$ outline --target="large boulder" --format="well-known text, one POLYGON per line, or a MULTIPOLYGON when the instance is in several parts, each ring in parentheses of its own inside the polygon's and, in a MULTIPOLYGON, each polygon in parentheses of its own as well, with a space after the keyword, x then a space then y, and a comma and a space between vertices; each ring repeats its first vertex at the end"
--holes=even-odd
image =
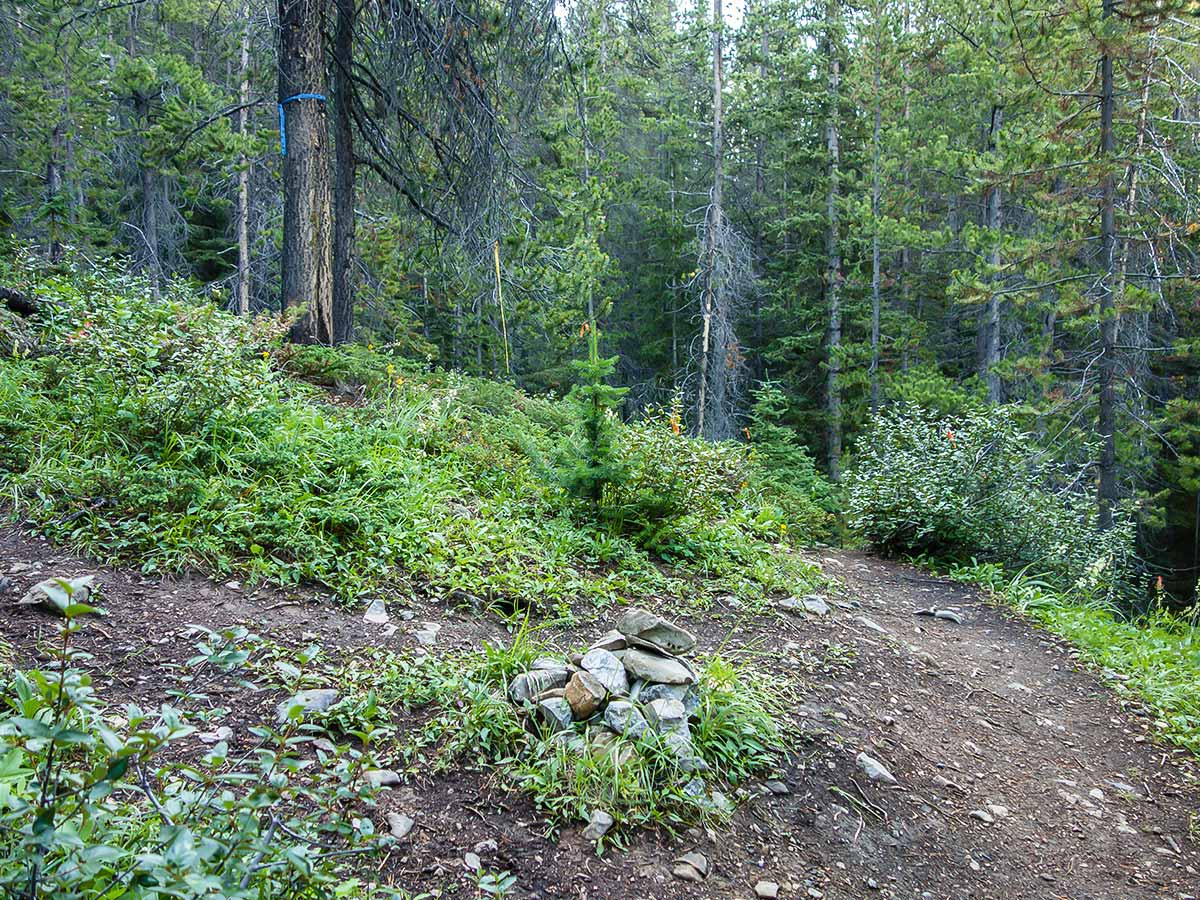
POLYGON ((631 608, 623 614, 617 624, 617 631, 635 645, 649 646, 671 654, 686 653, 695 647, 696 639, 690 632, 646 610, 639 608, 631 608))

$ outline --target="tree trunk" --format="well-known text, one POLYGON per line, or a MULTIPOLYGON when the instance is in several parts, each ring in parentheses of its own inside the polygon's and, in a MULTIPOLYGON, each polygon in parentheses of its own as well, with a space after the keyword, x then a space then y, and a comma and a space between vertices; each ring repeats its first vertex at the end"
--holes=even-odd
MULTIPOLYGON (((1101 208, 1101 259, 1104 270, 1100 287, 1099 309, 1101 340, 1101 355, 1099 369, 1100 388, 1098 422, 1098 434, 1101 444, 1099 467, 1098 506, 1098 525, 1103 531, 1111 528, 1117 499, 1115 442, 1116 398, 1115 394, 1117 317, 1114 301, 1115 252, 1114 183, 1111 169, 1114 146, 1113 124, 1114 110, 1114 86, 1112 56, 1107 50, 1101 58, 1100 153, 1103 168, 1101 208)), ((1103 17, 1107 22, 1114 14, 1115 0, 1103 0, 1103 17)))
MULTIPOLYGON (((981 324, 981 349, 979 361, 979 373, 986 385, 988 402, 994 405, 1002 402, 1002 387, 999 375, 995 370, 1000 360, 1000 296, 997 292, 1001 259, 999 242, 1002 225, 1002 188, 998 181, 989 186, 985 204, 985 227, 989 230, 993 244, 989 259, 993 271, 989 279, 992 283, 981 324)), ((1002 125, 1004 109, 1000 104, 992 105, 987 145, 988 153, 995 154, 998 134, 1002 125)))
POLYGON ((356 175, 352 123, 353 109, 353 43, 357 0, 337 0, 337 20, 334 46, 335 184, 333 319, 333 343, 344 343, 353 339, 355 292, 353 273, 355 243, 356 175))
POLYGON ((840 168, 839 125, 840 61, 837 54, 838 0, 827 0, 825 41, 828 55, 828 95, 827 142, 828 164, 826 253, 827 259, 826 286, 828 300, 827 383, 826 409, 827 417, 827 463, 830 480, 840 480, 840 458, 842 449, 841 396, 839 383, 841 335, 840 283, 842 279, 840 250, 838 201, 840 168))
POLYGON ((714 311, 717 246, 723 223, 723 21, 722 0, 713 0, 712 16, 713 32, 713 127, 712 131, 713 165, 713 180, 706 238, 707 273, 705 278, 699 370, 699 380, 697 410, 697 433, 704 437, 709 370, 711 365, 710 344, 714 311))
POLYGON ((50 135, 50 145, 46 169, 46 204, 48 212, 47 221, 47 249, 50 260, 56 261, 62 256, 62 246, 60 212, 63 188, 62 157, 65 134, 65 122, 60 120, 53 128, 50 135))
POLYGON ((250 311, 249 229, 250 162, 243 149, 248 138, 249 99, 250 95, 249 68, 249 24, 250 8, 248 0, 242 6, 243 28, 240 40, 239 75, 239 95, 238 132, 243 148, 238 161, 238 186, 235 213, 235 226, 238 252, 237 261, 236 305, 239 315, 248 316, 250 311))
POLYGON ((878 413, 880 402, 879 368, 880 356, 880 323, 881 305, 880 292, 881 270, 881 255, 879 235, 880 201, 880 142, 881 120, 881 83, 880 60, 882 52, 879 42, 881 9, 877 4, 874 11, 876 44, 873 56, 873 94, 874 116, 872 136, 872 186, 871 203, 872 225, 872 297, 870 385, 870 409, 873 416, 878 413))
POLYGON ((323 0, 279 0, 279 101, 283 109, 283 140, 286 146, 283 168, 284 203, 281 272, 281 306, 305 305, 306 311, 293 330, 292 339, 327 344, 333 343, 333 282, 329 164, 324 101, 313 97, 292 99, 301 94, 325 95, 325 69, 322 41, 324 6, 323 0))

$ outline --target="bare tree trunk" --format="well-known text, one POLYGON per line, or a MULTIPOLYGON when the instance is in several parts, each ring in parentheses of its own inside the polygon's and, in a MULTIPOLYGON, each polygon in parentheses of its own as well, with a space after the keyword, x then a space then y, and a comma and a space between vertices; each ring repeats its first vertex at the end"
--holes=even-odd
POLYGON ((334 189, 335 216, 334 223, 333 342, 339 344, 353 339, 355 292, 353 273, 356 231, 356 169, 352 122, 354 96, 352 77, 353 59, 353 43, 357 0, 337 0, 337 20, 334 47, 335 180, 334 189))
POLYGON ((283 169, 284 198, 281 273, 281 303, 283 308, 304 304, 306 312, 293 331, 293 339, 328 344, 333 341, 332 302, 333 282, 329 164, 324 101, 315 97, 299 97, 306 94, 325 96, 325 69, 322 41, 324 0, 279 0, 279 101, 283 109, 285 154, 283 169))
MULTIPOLYGON (((235 226, 238 250, 236 299, 238 315, 248 316, 250 311, 249 231, 250 163, 243 149, 238 161, 238 186, 235 213, 235 226)), ((242 6, 243 28, 240 40, 239 73, 239 95, 238 134, 244 148, 248 135, 250 85, 249 78, 249 26, 250 6, 248 0, 242 6)))
POLYGON ((842 334, 840 298, 841 268, 838 201, 840 168, 839 125, 840 61, 837 54, 838 0, 827 0, 825 41, 828 55, 828 116, 826 129, 828 162, 826 254, 827 258, 826 287, 828 300, 827 381, 826 411, 827 415, 827 463, 830 479, 837 482, 840 478, 840 458, 842 449, 841 396, 838 378, 840 371, 840 353, 842 334))
POLYGON ((50 260, 56 261, 62 256, 62 246, 60 212, 63 187, 62 157, 66 126, 64 120, 59 120, 52 129, 50 135, 50 145, 46 169, 46 203, 48 211, 47 242, 47 249, 50 260))
POLYGON ((706 236, 707 273, 705 279, 702 320, 697 411, 697 434, 705 435, 706 406, 710 360, 710 343, 715 300, 716 284, 717 247, 723 225, 723 23, 722 0, 713 0, 712 14, 713 34, 713 128, 712 132, 713 164, 713 181, 706 236))
POLYGON ((874 22, 876 45, 874 49, 873 84, 874 116, 872 138, 872 186, 871 203, 872 225, 872 297, 870 387, 870 409, 873 416, 878 413, 880 402, 879 368, 880 356, 880 323, 881 305, 880 292, 881 270, 881 256, 879 235, 880 225, 880 142, 881 120, 881 85, 880 58, 883 50, 879 45, 881 7, 877 4, 874 11, 874 22))
MULTIPOLYGON (((1002 387, 999 375, 995 370, 1000 360, 1000 296, 997 292, 1001 259, 999 243, 1003 211, 1001 186, 998 182, 989 186, 985 204, 985 227, 989 230, 993 244, 989 260, 993 272, 991 276, 992 288, 985 307, 981 328, 981 351, 979 361, 979 373, 986 385, 988 402, 994 405, 1002 402, 1002 387)), ((1004 107, 995 103, 991 109, 987 146, 988 153, 995 153, 999 131, 1002 126, 1004 107)))
MULTIPOLYGON (((1107 50, 1101 58, 1100 147, 1101 163, 1104 167, 1102 178, 1101 221, 1101 255, 1104 272, 1101 280, 1099 304, 1101 343, 1098 433, 1101 443, 1099 466, 1098 509, 1098 523, 1101 530, 1112 528, 1114 510, 1117 500, 1115 439, 1116 419, 1116 363, 1117 311, 1114 304, 1115 250, 1114 181, 1111 169, 1114 146, 1113 124, 1114 110, 1114 86, 1112 57, 1107 50)), ((1103 0, 1103 16, 1106 21, 1114 15, 1115 0, 1103 0)))

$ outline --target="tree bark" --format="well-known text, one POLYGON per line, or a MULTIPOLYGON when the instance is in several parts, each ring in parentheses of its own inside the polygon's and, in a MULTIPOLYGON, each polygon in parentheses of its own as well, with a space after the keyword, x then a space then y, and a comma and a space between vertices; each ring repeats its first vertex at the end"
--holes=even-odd
POLYGON ((715 282, 716 259, 720 232, 723 227, 723 19, 722 0, 713 0, 712 14, 713 34, 713 69, 712 73, 713 109, 712 145, 713 151, 713 180, 706 238, 707 271, 705 279, 702 320, 697 411, 697 432, 701 437, 705 435, 706 404, 711 351, 710 346, 716 287, 715 282))
POLYGON ((872 183, 871 204, 872 226, 872 305, 871 328, 871 361, 869 369, 870 389, 870 408, 872 415, 878 414, 880 403, 879 364, 880 360, 880 326, 881 304, 880 292, 881 272, 881 255, 879 234, 880 216, 880 148, 881 114, 881 83, 880 60, 882 49, 879 45, 881 7, 877 4, 874 10, 874 24, 876 40, 873 65, 873 96, 874 116, 872 136, 872 183))
POLYGON ((840 300, 841 267, 838 202, 840 169, 839 123, 840 62, 837 52, 838 0, 827 0, 825 30, 825 39, 828 57, 828 113, 826 130, 828 162, 826 251, 827 260, 826 283, 828 302, 828 318, 826 408, 827 418, 827 466, 830 479, 835 482, 840 479, 840 460, 842 449, 841 397, 839 382, 842 330, 840 300))
MULTIPOLYGON (((1002 386, 999 374, 995 371, 1000 359, 1000 296, 997 292, 998 270, 1001 263, 1001 255, 999 243, 1003 212, 1001 184, 997 181, 988 187, 985 205, 985 227, 990 231, 993 245, 988 259, 993 270, 990 278, 992 289, 986 303, 981 324, 981 351, 979 361, 979 373, 986 386, 988 402, 995 405, 1002 401, 1002 386)), ((1003 122, 1004 107, 995 103, 991 109, 987 146, 987 150, 991 155, 996 152, 998 134, 1003 122)))
MULTIPOLYGON (((1115 248, 1114 181, 1111 168, 1114 148, 1113 120, 1114 114, 1114 85, 1112 56, 1107 47, 1100 60, 1101 76, 1100 121, 1100 158, 1103 166, 1101 208, 1101 258, 1104 269, 1100 285, 1099 309, 1101 341, 1101 354, 1099 369, 1100 392, 1098 418, 1098 434, 1101 444, 1099 466, 1098 505, 1098 524, 1101 530, 1112 528, 1114 507, 1117 501, 1115 439, 1116 421, 1116 359, 1117 311, 1114 304, 1115 248)), ((1107 23, 1114 14, 1115 0, 1103 0, 1103 17, 1107 23)))
POLYGON ((48 211, 47 242, 47 251, 50 259, 56 262, 62 255, 61 225, 59 213, 63 183, 61 155, 65 138, 65 121, 58 121, 51 131, 49 151, 46 170, 46 194, 45 199, 48 211))
POLYGON ((286 153, 283 163, 284 208, 281 271, 281 308, 305 305, 306 311, 291 333, 294 340, 329 344, 333 341, 332 303, 333 281, 329 162, 325 102, 312 98, 290 100, 298 94, 325 94, 325 69, 322 41, 324 6, 323 0, 279 0, 279 102, 283 104, 286 153))
POLYGON ((352 78, 353 64, 353 43, 357 0, 337 0, 337 19, 334 46, 334 123, 335 139, 333 341, 339 344, 352 340, 354 328, 355 286, 353 275, 356 233, 356 176, 352 122, 354 95, 352 78))
POLYGON ((250 310, 249 231, 250 162, 244 151, 245 142, 248 137, 248 126, 250 85, 249 78, 249 25, 250 7, 248 1, 242 4, 243 28, 240 40, 238 133, 244 150, 239 155, 237 201, 235 211, 235 227, 238 247, 236 296, 238 314, 248 317, 250 310))

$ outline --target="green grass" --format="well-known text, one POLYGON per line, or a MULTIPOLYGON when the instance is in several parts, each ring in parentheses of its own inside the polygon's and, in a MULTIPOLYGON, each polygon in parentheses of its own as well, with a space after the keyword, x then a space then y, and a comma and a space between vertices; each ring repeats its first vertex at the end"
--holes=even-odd
POLYGON ((604 809, 614 816, 618 827, 606 840, 620 840, 633 828, 650 825, 678 828, 724 818, 734 808, 726 793, 751 778, 776 769, 780 729, 771 711, 777 704, 767 680, 717 654, 699 660, 700 703, 691 729, 695 753, 708 764, 703 793, 688 793, 684 788, 696 775, 681 770, 675 758, 653 733, 632 741, 624 737, 597 739, 604 727, 578 722, 569 744, 535 727, 507 698, 507 687, 513 675, 527 670, 534 659, 549 652, 530 632, 520 631, 507 647, 488 645, 479 652, 441 656, 417 656, 380 651, 350 660, 326 673, 326 682, 338 684, 344 697, 319 720, 334 734, 370 739, 372 746, 395 766, 415 774, 439 773, 463 766, 499 773, 499 784, 529 794, 552 828, 585 822, 593 809, 604 809), (402 708, 415 720, 400 718, 402 708))
POLYGON ((654 522, 653 537, 596 519, 564 493, 538 460, 552 458, 575 424, 569 404, 525 394, 510 385, 433 371, 363 348, 297 348, 282 342, 283 324, 264 319, 248 325, 174 285, 162 301, 151 301, 144 283, 117 270, 34 271, 21 262, 3 277, 18 285, 34 278, 47 314, 38 323, 35 352, 0 360, 0 487, 12 511, 47 534, 107 563, 132 563, 149 572, 193 569, 285 584, 316 583, 347 600, 388 587, 425 590, 451 602, 496 608, 505 613, 526 607, 565 611, 580 603, 593 607, 649 595, 703 607, 714 594, 733 594, 752 605, 777 595, 811 590, 819 574, 788 549, 805 533, 754 484, 754 465, 732 444, 718 451, 748 474, 745 482, 700 490, 712 453, 658 421, 620 429, 622 451, 636 456, 650 488, 632 493, 635 503, 655 503, 654 491, 672 490, 669 518, 654 522), (356 406, 334 403, 320 384, 362 384, 366 397, 356 406), (652 472, 670 466, 674 488, 657 488, 652 472))
POLYGON ((1200 754, 1200 605, 1178 614, 1159 607, 1136 619, 1125 618, 1104 602, 1066 596, 1047 582, 1023 573, 1012 578, 994 563, 952 567, 948 573, 954 579, 983 586, 1077 647, 1087 660, 1120 676, 1113 684, 1119 693, 1138 697, 1156 712, 1155 730, 1160 737, 1200 754))

